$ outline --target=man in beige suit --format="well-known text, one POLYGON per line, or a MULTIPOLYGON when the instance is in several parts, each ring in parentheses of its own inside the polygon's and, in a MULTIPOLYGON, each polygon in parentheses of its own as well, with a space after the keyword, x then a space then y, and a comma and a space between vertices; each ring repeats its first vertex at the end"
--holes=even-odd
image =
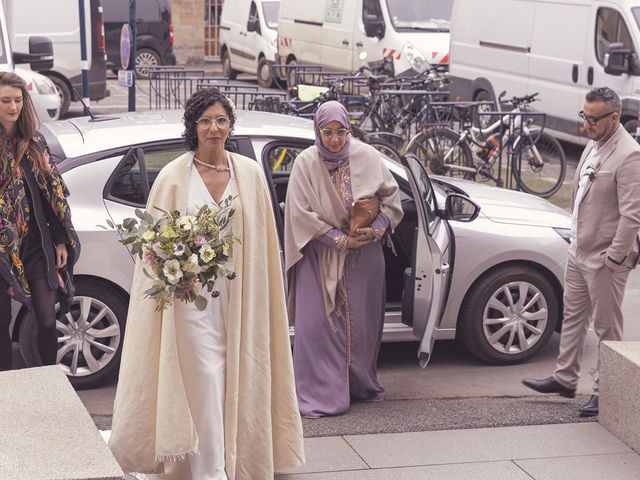
MULTIPOLYGON (((586 132, 591 140, 582 154, 573 183, 571 237, 565 273, 564 314, 559 352, 554 375, 541 380, 523 379, 524 385, 540 393, 556 393, 573 399, 579 378, 580 363, 589 323, 592 317, 599 342, 606 340, 621 340, 623 332, 622 302, 629 272, 638 264, 640 244, 640 146, 620 124, 621 100, 611 88, 595 88, 587 93, 583 109, 578 115, 583 121, 586 132)), ((581 416, 596 416, 598 412, 598 373, 596 367, 593 372, 593 396, 580 410, 581 416)))

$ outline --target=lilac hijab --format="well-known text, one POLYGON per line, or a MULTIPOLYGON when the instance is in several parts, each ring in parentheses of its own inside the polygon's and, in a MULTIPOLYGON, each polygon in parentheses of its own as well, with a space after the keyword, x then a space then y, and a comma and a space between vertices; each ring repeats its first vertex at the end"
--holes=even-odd
POLYGON ((350 130, 350 121, 348 113, 343 105, 336 101, 330 101, 322 104, 317 110, 314 119, 314 128, 316 137, 315 144, 318 150, 319 155, 322 159, 329 170, 333 170, 342 164, 348 159, 350 151, 350 136, 347 135, 346 141, 342 149, 337 152, 332 152, 323 146, 320 129, 329 123, 336 120, 343 127, 350 130))

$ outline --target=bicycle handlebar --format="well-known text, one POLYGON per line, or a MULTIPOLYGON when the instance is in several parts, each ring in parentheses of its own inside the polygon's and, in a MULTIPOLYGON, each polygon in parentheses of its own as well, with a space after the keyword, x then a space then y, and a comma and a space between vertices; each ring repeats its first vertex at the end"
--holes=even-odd
POLYGON ((514 107, 516 107, 523 104, 529 104, 535 101, 539 101, 536 97, 539 95, 539 91, 530 95, 526 95, 521 97, 517 97, 515 96, 513 97, 509 100, 505 102, 510 104, 514 107))

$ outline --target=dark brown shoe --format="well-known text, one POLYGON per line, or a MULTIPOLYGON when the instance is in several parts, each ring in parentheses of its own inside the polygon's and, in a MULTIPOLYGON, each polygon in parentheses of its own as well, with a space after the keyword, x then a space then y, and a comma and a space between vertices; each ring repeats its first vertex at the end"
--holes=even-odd
POLYGON ((575 388, 568 388, 560 385, 553 377, 549 377, 544 379, 523 379, 522 383, 529 388, 540 393, 556 393, 564 397, 570 398, 574 398, 576 390, 575 388))
POLYGON ((599 395, 592 395, 589 401, 579 410, 580 416, 589 417, 598 416, 599 412, 599 395))

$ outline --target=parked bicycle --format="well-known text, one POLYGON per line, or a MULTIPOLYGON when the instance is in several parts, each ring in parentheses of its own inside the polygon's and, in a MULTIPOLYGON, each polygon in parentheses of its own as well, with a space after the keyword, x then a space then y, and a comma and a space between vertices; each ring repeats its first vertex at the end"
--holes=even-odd
POLYGON ((514 97, 510 100, 502 103, 512 107, 511 111, 503 114, 494 122, 485 128, 474 127, 471 118, 474 104, 464 104, 455 106, 461 120, 461 132, 445 127, 432 127, 414 136, 407 147, 407 151, 416 155, 431 172, 442 175, 455 176, 478 181, 492 180, 502 187, 502 172, 494 169, 505 167, 507 162, 517 186, 524 191, 544 198, 549 197, 558 191, 562 185, 566 174, 566 160, 564 152, 559 142, 544 131, 542 127, 533 125, 533 118, 526 116, 528 105, 535 101, 538 93, 521 97, 514 97))

